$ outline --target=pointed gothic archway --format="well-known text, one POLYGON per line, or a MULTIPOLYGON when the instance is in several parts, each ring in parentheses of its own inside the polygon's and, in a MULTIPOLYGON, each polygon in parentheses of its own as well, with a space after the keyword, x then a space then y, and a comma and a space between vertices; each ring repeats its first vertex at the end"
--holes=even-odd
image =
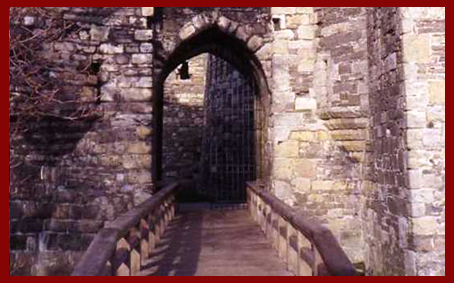
MULTIPOLYGON (((153 100, 154 111, 153 116, 153 177, 156 183, 162 180, 163 160, 163 127, 164 83, 169 74, 176 68, 187 60, 203 53, 209 53, 237 70, 246 81, 250 81, 250 89, 254 96, 252 107, 247 107, 244 103, 240 103, 246 111, 251 111, 252 121, 249 132, 253 132, 252 136, 243 130, 243 136, 251 136, 245 145, 230 138, 230 143, 252 149, 253 150, 241 150, 241 152, 250 152, 238 158, 228 156, 238 154, 239 151, 234 154, 223 149, 225 142, 214 146, 213 154, 222 150, 220 154, 228 157, 223 159, 224 164, 214 166, 210 166, 214 164, 205 164, 204 176, 213 191, 211 200, 221 202, 240 202, 245 200, 244 181, 263 177, 267 170, 263 157, 265 128, 266 119, 270 94, 262 65, 255 53, 263 44, 262 38, 255 35, 244 35, 245 31, 251 31, 249 27, 243 27, 230 21, 223 16, 216 20, 208 21, 197 29, 191 24, 185 26, 175 40, 177 43, 175 48, 169 52, 164 49, 162 42, 155 42, 153 100), (254 159, 244 163, 242 167, 255 167, 247 173, 241 172, 237 160, 246 157, 254 159), (185 29, 193 30, 190 34, 184 33, 185 29), (242 39, 237 34, 243 34, 242 39), (231 172, 237 172, 234 177, 231 172)), ((204 161, 211 162, 216 159, 219 164, 220 159, 207 157, 204 161)), ((235 121, 231 116, 225 120, 235 121)), ((214 113, 208 109, 206 113, 214 113)))

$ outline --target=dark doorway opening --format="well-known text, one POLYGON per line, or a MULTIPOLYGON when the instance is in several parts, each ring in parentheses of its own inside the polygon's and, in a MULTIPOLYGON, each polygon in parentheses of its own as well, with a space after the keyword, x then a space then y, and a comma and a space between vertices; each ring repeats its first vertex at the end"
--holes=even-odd
POLYGON ((267 87, 260 64, 253 54, 242 41, 213 27, 184 42, 180 43, 170 56, 155 56, 165 61, 155 64, 154 74, 153 153, 153 176, 156 183, 179 180, 183 188, 183 201, 223 203, 244 203, 246 199, 246 182, 255 180, 261 176, 264 114, 261 98, 263 89, 267 87), (183 97, 199 86, 192 83, 199 78, 200 70, 194 69, 191 60, 206 55, 203 81, 204 85, 202 104, 190 104, 192 96, 183 97), (184 87, 176 87, 172 93, 167 86, 169 78, 176 81, 184 87), (180 72, 183 68, 189 75, 182 78, 180 72), (170 94, 178 96, 178 92, 184 96, 172 100, 170 94), (203 117, 200 125, 200 112, 203 117), (171 152, 171 147, 177 151, 171 152))

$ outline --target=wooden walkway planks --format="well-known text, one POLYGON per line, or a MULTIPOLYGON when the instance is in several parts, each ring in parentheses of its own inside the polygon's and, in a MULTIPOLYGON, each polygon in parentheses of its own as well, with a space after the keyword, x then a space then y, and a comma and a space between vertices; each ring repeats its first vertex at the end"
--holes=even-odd
POLYGON ((170 225, 163 239, 159 244, 152 257, 147 263, 141 275, 146 276, 293 276, 286 269, 284 263, 279 260, 277 253, 273 250, 268 241, 258 227, 252 220, 246 210, 218 211, 205 209, 185 212, 180 213, 170 225))

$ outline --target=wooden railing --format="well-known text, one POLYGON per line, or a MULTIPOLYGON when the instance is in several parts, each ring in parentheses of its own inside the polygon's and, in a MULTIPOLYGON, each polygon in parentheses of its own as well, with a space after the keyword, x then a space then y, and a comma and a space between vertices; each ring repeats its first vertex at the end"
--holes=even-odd
POLYGON ((340 276, 353 276, 357 275, 356 270, 339 244, 330 230, 320 224, 314 222, 300 212, 291 207, 264 190, 264 186, 259 182, 251 182, 247 184, 248 205, 252 218, 260 225, 262 230, 271 242, 273 247, 278 251, 280 257, 287 265, 288 270, 299 276, 321 276, 325 275, 340 276))
POLYGON ((91 244, 72 274, 72 276, 134 276, 139 274, 142 266, 149 257, 158 242, 162 237, 166 227, 175 215, 176 206, 175 197, 178 184, 174 183, 165 187, 152 197, 141 205, 134 208, 128 212, 122 215, 99 232, 91 244))

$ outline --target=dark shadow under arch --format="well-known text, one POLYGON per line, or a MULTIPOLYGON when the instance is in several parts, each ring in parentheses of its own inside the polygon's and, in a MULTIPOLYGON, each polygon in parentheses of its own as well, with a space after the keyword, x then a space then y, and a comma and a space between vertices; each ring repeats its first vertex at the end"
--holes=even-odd
MULTIPOLYGON (((229 34, 224 32, 215 25, 203 30, 186 40, 179 43, 172 53, 168 56, 164 56, 158 52, 159 48, 155 48, 153 82, 153 179, 155 184, 159 184, 162 180, 162 169, 163 125, 164 84, 169 74, 184 62, 200 54, 207 53, 214 55, 228 62, 240 72, 245 77, 253 80, 257 97, 257 106, 261 110, 256 112, 261 117, 255 117, 259 121, 264 122, 267 115, 266 112, 268 108, 270 91, 267 82, 262 66, 259 60, 243 41, 229 34)), ((264 134, 262 130, 257 130, 256 138, 257 150, 256 164, 261 165, 262 163, 264 134)), ((257 178, 262 178, 264 170, 258 170, 257 178)), ((155 45, 160 44, 155 41, 155 45)))

